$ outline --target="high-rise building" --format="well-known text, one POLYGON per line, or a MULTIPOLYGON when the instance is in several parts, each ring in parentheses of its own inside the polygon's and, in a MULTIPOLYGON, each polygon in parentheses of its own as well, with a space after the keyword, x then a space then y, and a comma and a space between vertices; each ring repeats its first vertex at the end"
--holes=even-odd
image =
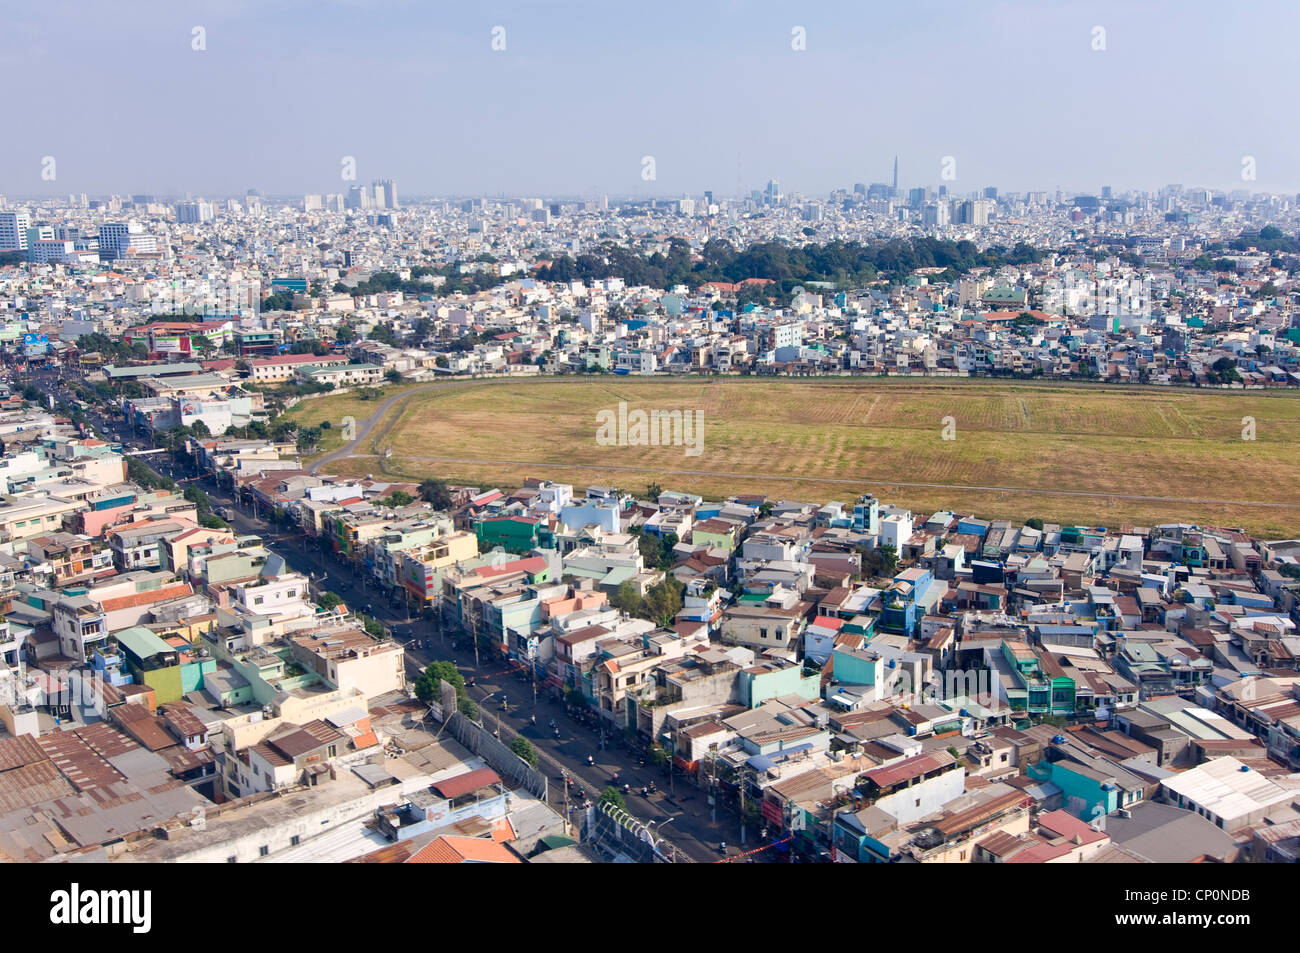
POLYGON ((186 201, 188 202, 177 203, 175 207, 176 223, 183 224, 205 223, 214 220, 214 210, 211 203, 199 201, 186 201))
POLYGON ((98 248, 101 261, 108 261, 134 254, 154 254, 157 250, 157 242, 154 237, 145 234, 142 226, 136 220, 128 223, 108 223, 100 225, 98 248))
POLYGON ((0 212, 0 251, 27 251, 27 231, 30 226, 30 218, 27 212, 20 211, 0 212))
POLYGON ((27 253, 28 260, 37 263, 65 263, 75 258, 75 243, 69 240, 50 237, 37 239, 29 242, 27 253))
POLYGON ((303 207, 305 212, 318 211, 323 208, 322 198, 320 194, 306 194, 303 200, 303 207))
POLYGON ((899 165, 898 158, 896 155, 894 161, 892 187, 895 193, 896 193, 899 187, 899 165))
POLYGON ((767 205, 775 205, 779 204, 781 197, 779 183, 775 180, 769 180, 766 186, 764 194, 764 200, 767 205))
POLYGON ((390 179, 383 179, 373 183, 376 207, 394 210, 399 208, 395 181, 390 179))
POLYGON ((345 207, 350 210, 370 210, 373 206, 373 191, 363 186, 358 185, 350 187, 345 200, 345 207))
POLYGON ((922 210, 922 221, 925 226, 946 227, 950 222, 950 210, 948 201, 940 201, 926 204, 922 210))
POLYGON ((957 207, 957 223, 962 224, 980 226, 988 225, 990 202, 984 199, 962 201, 957 207))

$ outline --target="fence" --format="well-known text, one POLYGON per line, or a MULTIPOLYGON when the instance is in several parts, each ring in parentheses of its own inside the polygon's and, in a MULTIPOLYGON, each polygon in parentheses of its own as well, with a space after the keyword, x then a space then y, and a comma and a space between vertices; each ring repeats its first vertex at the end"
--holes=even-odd
POLYGON ((473 721, 457 711, 457 700, 454 687, 444 682, 441 686, 442 711, 451 713, 446 723, 452 735, 469 750, 482 758, 512 787, 525 789, 544 802, 548 799, 548 779, 545 774, 533 768, 483 725, 473 721))

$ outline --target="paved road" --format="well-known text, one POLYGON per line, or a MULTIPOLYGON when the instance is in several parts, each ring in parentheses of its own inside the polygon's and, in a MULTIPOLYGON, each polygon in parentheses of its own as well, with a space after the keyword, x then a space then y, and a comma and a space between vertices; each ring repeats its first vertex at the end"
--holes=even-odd
MULTIPOLYGON (((612 784, 615 772, 633 791, 625 797, 630 813, 643 822, 654 820, 656 828, 673 818, 662 836, 690 859, 705 862, 719 859, 718 842, 726 841, 732 854, 740 841, 738 820, 721 810, 716 824, 708 817, 705 793, 677 776, 670 782, 679 799, 668 796, 669 776, 616 745, 614 737, 602 748, 601 733, 578 723, 567 714, 563 704, 552 701, 549 690, 539 684, 535 700, 531 681, 519 681, 497 660, 476 665, 470 636, 406 614, 406 609, 353 570, 352 562, 322 552, 313 539, 299 532, 281 532, 235 508, 235 529, 257 534, 295 570, 310 575, 315 591, 335 591, 354 611, 362 611, 387 625, 398 641, 406 644, 408 677, 413 680, 432 660, 452 660, 467 681, 471 698, 481 704, 483 723, 499 731, 506 744, 518 733, 529 740, 543 757, 542 767, 550 777, 551 804, 561 811, 576 803, 576 791, 567 794, 560 774, 567 771, 590 799, 612 784), (662 790, 643 797, 639 790, 653 780, 662 790), (548 725, 553 721, 560 727, 558 739, 548 725), (498 706, 503 697, 510 706, 504 711, 498 706), (413 639, 424 643, 421 649, 411 645, 413 639)), ((207 479, 201 483, 215 504, 235 506, 233 500, 207 479)))
POLYGON ((372 415, 356 424, 357 428, 353 439, 338 449, 323 456, 309 465, 307 469, 312 473, 317 473, 325 466, 334 461, 353 456, 373 456, 369 454, 356 454, 356 450, 369 437, 376 426, 386 419, 390 411, 400 403, 404 403, 415 395, 437 389, 449 389, 467 386, 477 382, 457 380, 437 382, 419 386, 387 398, 380 403, 372 415))
MULTIPOLYGON (((726 842, 728 855, 739 853, 741 840, 738 818, 720 807, 716 823, 710 815, 706 794, 678 773, 670 776, 617 744, 619 738, 602 739, 602 732, 579 723, 539 684, 535 699, 531 681, 518 681, 497 661, 476 664, 470 636, 409 615, 404 605, 382 592, 347 560, 322 552, 316 540, 299 531, 282 531, 253 516, 205 474, 198 481, 215 505, 231 507, 236 531, 258 535, 295 570, 309 576, 315 591, 335 591, 354 611, 363 611, 382 622, 406 648, 408 678, 413 679, 433 660, 452 660, 466 679, 471 697, 477 702, 489 698, 481 707, 484 724, 499 731, 507 744, 517 734, 529 739, 541 757, 541 766, 550 778, 550 801, 562 813, 577 802, 577 787, 590 799, 612 784, 615 774, 632 789, 624 796, 630 813, 644 823, 654 821, 653 827, 684 859, 707 863, 720 859, 719 843, 726 842), (645 797, 639 792, 653 780, 658 790, 645 797), (576 780, 572 790, 561 781, 565 772, 576 780), (510 706, 503 712, 498 705, 503 696, 510 706), (552 721, 560 728, 558 738, 549 726, 552 721), (417 639, 424 645, 420 649, 411 644, 417 639)), ((162 455, 139 458, 157 473, 176 479, 191 479, 162 455)), ((749 829, 746 848, 758 847, 757 832, 749 829)))

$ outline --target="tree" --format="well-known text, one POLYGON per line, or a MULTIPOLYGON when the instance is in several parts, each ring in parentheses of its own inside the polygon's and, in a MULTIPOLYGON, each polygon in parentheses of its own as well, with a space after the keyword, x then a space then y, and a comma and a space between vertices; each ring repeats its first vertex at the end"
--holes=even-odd
POLYGON ((626 805, 622 793, 616 788, 611 786, 606 788, 601 794, 598 799, 598 804, 610 804, 622 810, 626 811, 626 805))
POLYGON ((578 708, 584 708, 588 707, 588 701, 581 691, 575 688, 567 688, 564 694, 564 701, 567 706, 578 708))
POLYGON ((299 430, 297 435, 296 446, 300 453, 309 453, 318 445, 321 435, 321 431, 319 427, 307 427, 299 430))
POLYGON ((321 609, 327 611, 331 611, 343 603, 342 597, 331 591, 327 591, 319 596, 317 602, 321 609))
POLYGON ((663 492, 662 486, 657 483, 652 483, 646 487, 647 500, 657 501, 658 498, 663 492))
POLYGON ((456 668, 455 664, 449 661, 435 661, 426 667, 416 680, 414 687, 418 699, 425 704, 440 700, 438 684, 444 682, 452 685, 458 697, 466 696, 466 689, 463 677, 456 668))
POLYGON ((635 583, 629 580, 622 583, 610 599, 610 603, 613 607, 621 610, 632 616, 639 617, 643 611, 644 601, 635 583))
POLYGON ((685 585, 669 574, 663 581, 647 590, 644 606, 644 617, 662 627, 669 627, 673 624, 676 614, 683 609, 685 585))
POLYGON ((652 744, 649 750, 649 756, 653 765, 660 768, 664 767, 671 758, 665 748, 657 742, 652 744))
POLYGON ((1044 524, 1043 520, 1039 518, 1030 518, 1025 521, 1025 525, 1041 532, 1043 530, 1044 524))
POLYGON ((1234 382, 1240 380, 1236 365, 1232 358, 1224 357, 1215 361, 1212 367, 1218 378, 1225 382, 1234 382))
POLYGON ((536 769, 539 762, 539 757, 537 752, 529 740, 521 736, 516 736, 512 741, 510 745, 510 750, 524 761, 528 763, 530 767, 536 769))
POLYGON ((419 494, 422 499, 429 503, 436 509, 443 510, 450 509, 452 502, 451 494, 445 482, 434 478, 427 478, 419 485, 419 494))
POLYGON ((389 382, 394 384, 401 383, 402 379, 401 373, 394 368, 389 368, 384 375, 389 382))
POLYGON ((394 490, 386 499, 382 501, 386 506, 394 508, 408 505, 415 499, 408 493, 401 490, 394 490))

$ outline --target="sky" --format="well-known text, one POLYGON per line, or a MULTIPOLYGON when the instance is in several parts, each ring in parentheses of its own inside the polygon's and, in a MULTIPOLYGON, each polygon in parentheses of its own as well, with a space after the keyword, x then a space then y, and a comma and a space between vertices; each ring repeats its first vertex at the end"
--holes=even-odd
POLYGON ((1284 192, 1300 192, 1300 126, 1290 117, 1297 81, 1293 63, 1300 7, 1294 0, 1067 2, 1063 0, 801 0, 482 0, 133 0, 127 3, 0 0, 0 69, 6 77, 0 195, 133 194, 230 196, 254 187, 269 195, 336 192, 383 177, 397 180, 399 195, 622 196, 736 195, 777 179, 783 191, 816 195, 857 183, 889 182, 897 154, 902 187, 947 185, 956 195, 984 188, 1085 192, 1158 188, 1164 184, 1284 192), (355 159, 356 181, 344 179, 345 156, 355 159))

